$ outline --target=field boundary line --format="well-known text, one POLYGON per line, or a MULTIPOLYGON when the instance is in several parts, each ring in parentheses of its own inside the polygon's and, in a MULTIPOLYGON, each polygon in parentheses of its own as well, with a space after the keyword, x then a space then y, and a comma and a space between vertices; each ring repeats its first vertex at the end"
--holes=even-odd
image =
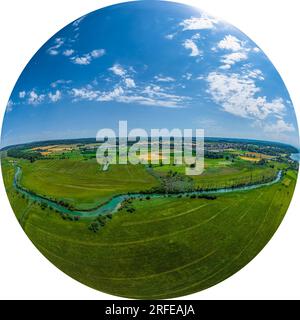
POLYGON ((128 222, 123 224, 122 226, 127 227, 125 226, 130 226, 144 224, 150 223, 158 221, 162 221, 174 218, 181 216, 183 216, 192 212, 196 211, 201 208, 206 207, 213 204, 202 204, 202 205, 184 212, 174 215, 166 217, 155 219, 145 221, 135 222, 128 222))
MULTIPOLYGON (((243 219, 253 207, 253 205, 249 206, 249 207, 239 219, 238 221, 241 222, 243 219)), ((254 200, 256 201, 260 199, 262 197, 263 193, 264 192, 260 192, 260 195, 254 200)))
MULTIPOLYGON (((155 295, 152 296, 154 297, 158 297, 162 296, 171 295, 174 293, 177 293, 182 291, 187 290, 195 286, 199 285, 204 282, 210 279, 216 275, 221 272, 226 268, 232 264, 233 262, 234 261, 240 257, 245 250, 245 249, 249 247, 253 241, 254 238, 252 238, 252 240, 244 247, 242 251, 233 258, 230 262, 220 269, 204 279, 184 288, 183 288, 173 291, 161 294, 155 295)), ((261 227, 263 223, 264 223, 269 212, 272 204, 278 191, 276 191, 274 195, 270 205, 264 218, 262 222, 259 226, 255 234, 256 235, 258 231, 261 227)), ((137 298, 142 298, 145 296, 134 296, 137 298)))
POLYGON ((51 235, 56 235, 54 236, 65 241, 83 245, 104 247, 105 246, 115 247, 122 246, 126 246, 140 243, 144 243, 171 236, 178 234, 183 233, 187 231, 195 229, 211 221, 221 214, 223 212, 232 207, 236 205, 237 204, 233 204, 226 207, 217 213, 213 216, 200 223, 175 232, 162 235, 145 239, 127 242, 107 243, 91 243, 87 241, 81 241, 65 238, 49 232, 33 224, 31 224, 33 227, 38 229, 42 232, 51 235))
MULTIPOLYGON (((151 278, 165 274, 166 274, 178 271, 200 262, 211 256, 219 250, 216 249, 207 254, 206 255, 191 262, 175 268, 169 270, 154 274, 144 276, 132 277, 104 277, 93 275, 93 279, 94 278, 105 280, 123 281, 126 280, 135 280, 151 278)), ((71 264, 75 266, 79 265, 79 264, 64 258, 58 255, 52 251, 39 244, 35 246, 42 248, 45 251, 49 253, 51 255, 67 263, 71 264)))

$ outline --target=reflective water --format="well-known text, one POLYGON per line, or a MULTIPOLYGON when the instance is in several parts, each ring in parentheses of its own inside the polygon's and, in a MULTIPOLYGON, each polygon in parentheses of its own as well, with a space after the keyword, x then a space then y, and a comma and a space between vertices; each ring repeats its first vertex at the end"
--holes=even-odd
POLYGON ((204 195, 224 193, 228 193, 242 191, 251 190, 274 184, 280 181, 282 175, 282 171, 278 172, 276 177, 273 181, 265 183, 257 184, 247 186, 232 188, 222 188, 214 190, 208 191, 198 191, 165 195, 167 194, 142 194, 138 193, 132 194, 120 195, 113 197, 106 203, 102 204, 98 207, 88 211, 71 210, 55 202, 44 197, 38 195, 26 189, 20 185, 20 180, 22 173, 22 169, 17 165, 14 178, 14 187, 22 194, 26 195, 30 200, 35 201, 39 203, 43 203, 57 211, 61 213, 69 214, 74 216, 87 217, 94 217, 105 214, 110 213, 115 213, 123 201, 129 198, 144 198, 148 197, 153 198, 174 197, 178 197, 180 195, 184 196, 195 195, 204 195))

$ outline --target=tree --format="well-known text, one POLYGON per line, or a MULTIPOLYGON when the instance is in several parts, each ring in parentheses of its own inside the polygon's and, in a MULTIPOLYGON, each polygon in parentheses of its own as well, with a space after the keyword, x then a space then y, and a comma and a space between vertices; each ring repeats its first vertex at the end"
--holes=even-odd
POLYGON ((95 221, 93 221, 89 226, 89 230, 95 233, 99 231, 100 227, 99 223, 95 221))

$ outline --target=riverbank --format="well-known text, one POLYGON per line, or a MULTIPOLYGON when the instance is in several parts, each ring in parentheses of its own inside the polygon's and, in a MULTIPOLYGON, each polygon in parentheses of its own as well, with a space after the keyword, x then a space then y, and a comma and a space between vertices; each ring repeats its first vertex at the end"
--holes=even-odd
POLYGON ((145 194, 137 193, 118 195, 112 198, 104 204, 89 211, 71 210, 63 206, 56 202, 46 198, 33 193, 25 189, 20 185, 19 181, 22 174, 21 167, 17 166, 14 168, 16 168, 13 185, 16 190, 31 200, 39 203, 45 206, 50 207, 58 212, 58 213, 67 214, 84 218, 91 218, 110 213, 115 213, 118 209, 124 200, 131 198, 144 198, 148 197, 153 198, 174 197, 182 196, 218 194, 235 192, 251 190, 274 184, 280 181, 282 177, 282 170, 278 171, 277 175, 275 179, 269 182, 259 184, 255 184, 241 187, 231 188, 223 188, 207 191, 194 191, 182 193, 168 194, 145 194))

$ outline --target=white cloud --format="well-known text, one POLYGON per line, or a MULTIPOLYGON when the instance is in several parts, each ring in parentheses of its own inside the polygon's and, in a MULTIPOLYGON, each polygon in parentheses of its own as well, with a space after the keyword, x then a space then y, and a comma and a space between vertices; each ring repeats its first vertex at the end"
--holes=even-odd
POLYGON ((161 105, 168 105, 171 107, 178 107, 187 100, 188 100, 188 98, 183 96, 179 96, 175 94, 167 92, 167 91, 159 86, 153 85, 155 86, 151 85, 150 86, 146 86, 142 92, 144 94, 149 98, 153 99, 158 103, 161 105))
POLYGON ((253 48, 253 51, 257 53, 259 53, 261 51, 258 47, 254 47, 256 48, 253 48))
POLYGON ((199 40, 201 37, 200 33, 195 33, 197 34, 193 35, 191 39, 194 40, 199 40))
POLYGON ((188 39, 183 42, 183 45, 186 49, 191 50, 190 55, 190 56, 195 57, 195 56, 199 56, 201 55, 201 51, 197 46, 195 42, 191 39, 188 39))
POLYGON ((71 61, 75 64, 82 65, 88 65, 95 59, 101 57, 106 53, 104 49, 98 49, 90 52, 81 56, 73 57, 71 57, 71 61))
POLYGON ((73 49, 66 49, 63 53, 64 56, 69 56, 73 55, 74 51, 73 49))
POLYGON ((66 85, 72 83, 72 80, 67 80, 59 79, 49 85, 53 88, 55 88, 60 85, 66 85))
POLYGON ((117 87, 113 89, 113 90, 109 92, 105 92, 100 95, 97 99, 99 101, 110 101, 114 100, 118 101, 121 96, 124 95, 124 91, 122 87, 117 87))
POLYGON ((219 49, 228 50, 235 51, 233 52, 239 51, 243 49, 243 45, 242 41, 231 35, 227 35, 224 39, 219 42, 217 46, 218 46, 219 49))
POLYGON ((78 88, 73 88, 71 91, 72 96, 75 98, 75 101, 79 99, 91 101, 96 100, 99 96, 100 92, 99 91, 91 90, 93 89, 82 88, 76 89, 78 88))
POLYGON ((174 82, 175 80, 175 79, 169 76, 164 76, 160 74, 154 77, 154 79, 158 82, 174 82))
POLYGON ((48 52, 49 54, 54 56, 59 54, 59 51, 54 49, 49 49, 48 52))
POLYGON ((28 99, 28 104, 33 105, 37 105, 43 102, 45 98, 45 95, 43 94, 38 94, 34 91, 36 90, 33 90, 28 93, 29 98, 28 99))
POLYGON ((281 98, 270 100, 269 102, 265 96, 259 96, 260 88, 257 87, 253 79, 237 74, 225 74, 213 72, 208 75, 207 80, 209 88, 208 91, 214 102, 222 106, 223 110, 227 112, 241 117, 262 120, 270 115, 277 116, 282 116, 286 109, 283 101, 281 98))
POLYGON ((47 50, 48 54, 53 55, 58 55, 60 51, 58 50, 64 45, 65 41, 65 40, 61 38, 56 38, 54 41, 54 45, 52 46, 47 50))
POLYGON ((125 80, 124 80, 126 85, 128 88, 132 88, 136 87, 135 81, 133 79, 129 78, 125 78, 125 80))
POLYGON ((133 96, 122 96, 119 100, 119 102, 128 103, 136 103, 141 105, 158 107, 173 108, 181 108, 184 106, 181 106, 176 102, 168 100, 162 100, 146 97, 148 96, 140 96, 137 95, 133 96))
POLYGON ((221 65, 219 68, 223 70, 227 70, 231 68, 231 65, 229 64, 224 64, 226 65, 221 65))
POLYGON ((235 52, 228 54, 224 55, 221 61, 223 63, 227 65, 232 65, 243 60, 245 60, 249 57, 248 56, 246 52, 235 52))
POLYGON ((250 78, 257 79, 262 81, 265 80, 264 75, 263 77, 263 73, 262 71, 258 69, 253 69, 255 70, 247 70, 246 75, 247 76, 250 78))
POLYGON ((21 99, 25 98, 26 94, 26 91, 20 91, 19 94, 19 98, 21 98, 21 99))
POLYGON ((251 50, 252 48, 247 47, 246 42, 242 41, 236 37, 232 35, 226 35, 217 45, 217 47, 212 48, 213 51, 222 50, 232 51, 222 56, 220 61, 224 64, 223 65, 219 67, 224 70, 227 70, 231 68, 235 63, 249 59, 248 58, 248 54, 251 50))
POLYGON ((218 21, 218 20, 215 19, 207 16, 208 15, 203 15, 200 17, 192 17, 181 22, 179 25, 183 27, 183 31, 190 30, 196 30, 209 29, 213 29, 216 23, 217 25, 218 21))
POLYGON ((6 112, 11 112, 13 108, 14 104, 15 103, 11 100, 9 100, 6 107, 6 112))
POLYGON ((72 59, 72 62, 79 65, 86 65, 90 64, 92 60, 90 56, 91 55, 86 54, 88 55, 85 55, 81 57, 76 57, 72 59))
POLYGON ((191 80, 193 75, 191 74, 193 73, 187 73, 182 76, 182 77, 187 80, 191 80))
MULTIPOLYGON (((81 88, 76 88, 72 89, 71 94, 75 100, 73 101, 82 100, 105 102, 114 101, 120 103, 129 103, 161 107, 179 108, 184 106, 190 98, 173 94, 171 86, 163 88, 160 86, 152 84, 150 86, 143 83, 136 83, 136 82, 133 76, 136 71, 131 67, 124 68, 121 64, 116 63, 107 70, 111 71, 118 79, 104 79, 110 83, 112 83, 117 80, 113 87, 104 91, 96 89, 98 87, 98 83, 91 83, 91 84, 81 88)), ((158 82, 165 83, 176 81, 174 78, 161 74, 159 74, 153 78, 158 82)))
POLYGON ((176 34, 169 34, 165 36, 166 39, 171 40, 175 37, 176 34))
POLYGON ((53 102, 56 102, 60 100, 62 95, 61 96, 61 91, 58 90, 57 89, 55 93, 49 93, 48 95, 49 99, 53 102))
POLYGON ((265 132, 270 133, 280 134, 286 132, 291 132, 295 131, 295 129, 293 125, 289 123, 287 123, 282 119, 278 119, 275 123, 269 124, 264 125, 263 128, 265 132))
POLYGON ((126 72, 122 66, 118 64, 114 64, 111 68, 108 69, 114 73, 114 74, 119 76, 121 77, 125 76, 126 72))
POLYGON ((98 49, 91 51, 91 54, 90 52, 91 57, 95 59, 96 58, 102 57, 106 53, 104 49, 98 49))
POLYGON ((86 87, 77 89, 76 88, 72 89, 71 93, 75 101, 82 100, 94 101, 103 102, 115 101, 121 103, 133 103, 143 105, 162 107, 177 108, 183 107, 185 103, 189 98, 165 92, 165 90, 158 86, 151 85, 140 89, 127 90, 119 85, 112 89, 114 90, 101 92, 101 91, 86 87))
POLYGON ((78 27, 81 22, 85 19, 86 15, 84 16, 83 16, 80 18, 74 21, 72 24, 74 27, 78 27))

